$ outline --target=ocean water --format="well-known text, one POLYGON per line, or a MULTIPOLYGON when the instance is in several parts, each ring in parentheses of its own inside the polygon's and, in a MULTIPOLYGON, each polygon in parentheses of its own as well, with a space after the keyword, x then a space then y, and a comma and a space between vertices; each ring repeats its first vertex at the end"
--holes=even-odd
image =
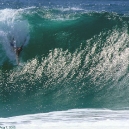
POLYGON ((46 128, 63 129, 82 129, 86 128, 91 129, 95 128, 100 129, 104 128, 109 129, 125 129, 129 128, 129 72, 129 1, 125 0, 107 0, 103 1, 89 0, 74 1, 70 0, 62 1, 56 0, 52 1, 40 0, 33 0, 29 1, 19 0, 2 0, 0 3, 0 128, 20 129, 22 128, 26 129, 30 128, 35 129, 46 128), (10 46, 10 43, 14 37, 18 47, 25 42, 24 48, 20 55, 20 65, 16 66, 16 59, 15 54, 10 46))

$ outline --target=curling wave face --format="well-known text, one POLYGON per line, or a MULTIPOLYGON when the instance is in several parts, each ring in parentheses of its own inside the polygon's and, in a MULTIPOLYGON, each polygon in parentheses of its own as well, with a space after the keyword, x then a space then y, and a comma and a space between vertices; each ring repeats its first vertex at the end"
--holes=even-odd
POLYGON ((73 108, 119 108, 121 109, 129 106, 127 102, 129 97, 128 80, 128 64, 129 52, 128 43, 129 39, 128 30, 128 22, 129 17, 125 17, 114 13, 102 12, 88 12, 77 8, 69 9, 56 8, 51 9, 47 8, 40 8, 33 7, 29 8, 12 10, 14 9, 5 9, 0 11, 0 15, 5 16, 0 19, 0 31, 1 35, 0 46, 1 57, 0 66, 0 108, 1 116, 16 115, 21 114, 43 112, 68 109, 73 108), (14 66, 15 59, 10 50, 9 42, 12 34, 15 38, 20 46, 24 39, 29 34, 29 39, 20 58, 22 67, 18 67, 14 66), (9 17, 13 13, 13 18, 9 17))

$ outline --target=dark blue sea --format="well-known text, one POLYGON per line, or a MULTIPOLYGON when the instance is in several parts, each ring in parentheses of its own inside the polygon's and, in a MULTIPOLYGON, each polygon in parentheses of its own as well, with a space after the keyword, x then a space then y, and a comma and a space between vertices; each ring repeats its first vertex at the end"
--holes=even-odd
POLYGON ((0 128, 21 129, 21 128, 28 129, 32 128, 35 129, 68 129, 66 128, 75 129, 104 129, 102 128, 111 129, 129 129, 129 46, 129 0, 123 0, 51 0, 0 0, 0 128), (16 46, 19 47, 24 44, 23 49, 19 57, 19 65, 17 65, 17 61, 16 55, 11 46, 12 39, 16 40, 16 46))

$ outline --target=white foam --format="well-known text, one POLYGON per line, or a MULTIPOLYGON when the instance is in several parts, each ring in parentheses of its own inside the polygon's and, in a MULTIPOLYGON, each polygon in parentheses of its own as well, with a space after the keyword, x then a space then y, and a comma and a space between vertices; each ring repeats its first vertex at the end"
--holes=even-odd
POLYGON ((75 109, 71 110, 65 111, 60 111, 45 113, 34 114, 28 115, 18 116, 6 118, 0 118, 0 126, 2 127, 6 127, 13 126, 17 129, 44 129, 42 128, 49 129, 104 129, 102 128, 109 129, 128 129, 129 127, 129 111, 127 110, 115 110, 97 109, 75 109))

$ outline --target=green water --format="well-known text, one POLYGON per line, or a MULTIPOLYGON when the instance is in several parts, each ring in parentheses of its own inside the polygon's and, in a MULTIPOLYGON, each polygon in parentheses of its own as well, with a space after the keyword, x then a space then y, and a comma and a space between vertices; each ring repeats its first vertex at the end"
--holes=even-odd
POLYGON ((121 109, 129 106, 127 102, 129 97, 128 90, 128 57, 128 43, 129 39, 128 32, 128 18, 111 13, 101 12, 103 13, 90 12, 92 13, 81 12, 75 13, 71 11, 63 13, 60 10, 56 9, 31 8, 29 9, 17 10, 17 12, 10 10, 4 10, 5 17, 13 13, 15 19, 7 18, 0 20, 0 30, 1 35, 0 46, 1 57, 0 66, 0 108, 1 116, 9 116, 30 113, 46 112, 56 110, 62 110, 74 108, 119 108, 121 109), (15 66, 15 58, 10 49, 9 42, 12 36, 13 35, 19 46, 28 35, 29 38, 20 56, 20 62, 21 66, 15 66))

